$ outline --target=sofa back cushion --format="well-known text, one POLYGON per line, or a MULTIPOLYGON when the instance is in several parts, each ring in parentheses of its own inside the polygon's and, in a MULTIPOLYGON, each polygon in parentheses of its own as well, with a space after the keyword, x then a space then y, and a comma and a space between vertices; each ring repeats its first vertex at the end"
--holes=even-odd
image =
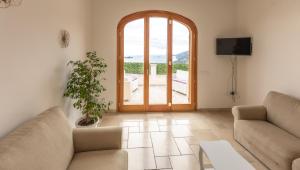
POLYGON ((74 152, 73 149, 72 130, 64 113, 60 108, 51 108, 30 121, 26 122, 9 135, 0 140, 0 169, 7 170, 65 170, 68 166, 72 158, 74 152))
POLYGON ((264 105, 266 107, 267 111, 267 120, 273 124, 281 128, 298 137, 300 137, 300 100, 277 92, 270 92, 267 96, 265 100, 264 105))

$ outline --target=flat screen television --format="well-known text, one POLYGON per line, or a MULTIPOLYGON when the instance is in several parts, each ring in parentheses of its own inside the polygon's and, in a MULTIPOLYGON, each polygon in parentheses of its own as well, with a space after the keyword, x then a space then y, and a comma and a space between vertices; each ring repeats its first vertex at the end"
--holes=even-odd
POLYGON ((252 41, 250 37, 245 37, 247 38, 218 38, 216 41, 216 51, 217 55, 251 55, 252 53, 252 41))

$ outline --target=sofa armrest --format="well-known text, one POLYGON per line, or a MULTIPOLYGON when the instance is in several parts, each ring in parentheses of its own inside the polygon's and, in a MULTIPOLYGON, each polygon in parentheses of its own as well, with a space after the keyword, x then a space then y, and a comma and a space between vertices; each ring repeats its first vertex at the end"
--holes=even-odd
POLYGON ((300 170, 300 158, 296 159, 292 162, 292 170, 300 170))
POLYGON ((122 128, 120 127, 103 127, 101 128, 82 128, 74 129, 73 132, 73 140, 74 148, 75 152, 83 152, 87 151, 104 150, 117 149, 121 149, 122 135, 122 128))
POLYGON ((238 120, 266 120, 267 118, 267 112, 265 107, 263 106, 236 106, 232 108, 232 112, 235 121, 238 120))

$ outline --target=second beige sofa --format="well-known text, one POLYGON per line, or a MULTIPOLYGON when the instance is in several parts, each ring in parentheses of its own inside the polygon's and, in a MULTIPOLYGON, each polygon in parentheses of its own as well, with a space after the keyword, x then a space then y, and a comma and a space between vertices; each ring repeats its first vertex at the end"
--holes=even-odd
POLYGON ((64 113, 60 108, 53 108, 46 111, 18 128, 12 133, 0 140, 0 169, 3 170, 84 170, 128 170, 127 160, 128 162, 127 152, 121 149, 122 129, 118 127, 112 127, 88 129, 72 129, 64 113))
POLYGON ((233 108, 234 122, 234 136, 237 141, 260 160, 269 168, 273 170, 300 170, 300 100, 294 98, 277 92, 270 92, 266 98, 263 105, 259 106, 238 106, 233 108))

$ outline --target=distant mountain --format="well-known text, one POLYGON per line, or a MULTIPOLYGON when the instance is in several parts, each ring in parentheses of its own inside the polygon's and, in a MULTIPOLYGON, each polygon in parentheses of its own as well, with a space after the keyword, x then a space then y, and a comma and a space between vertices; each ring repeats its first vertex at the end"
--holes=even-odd
POLYGON ((174 63, 187 64, 189 61, 188 62, 189 58, 189 51, 184 51, 186 52, 177 53, 179 54, 173 55, 176 57, 176 61, 174 61, 174 63))
MULTIPOLYGON (((130 56, 125 56, 125 62, 130 63, 143 63, 144 61, 144 56, 140 55, 134 55, 130 56)), ((153 63, 167 63, 167 55, 151 55, 150 58, 150 62, 153 63)))

